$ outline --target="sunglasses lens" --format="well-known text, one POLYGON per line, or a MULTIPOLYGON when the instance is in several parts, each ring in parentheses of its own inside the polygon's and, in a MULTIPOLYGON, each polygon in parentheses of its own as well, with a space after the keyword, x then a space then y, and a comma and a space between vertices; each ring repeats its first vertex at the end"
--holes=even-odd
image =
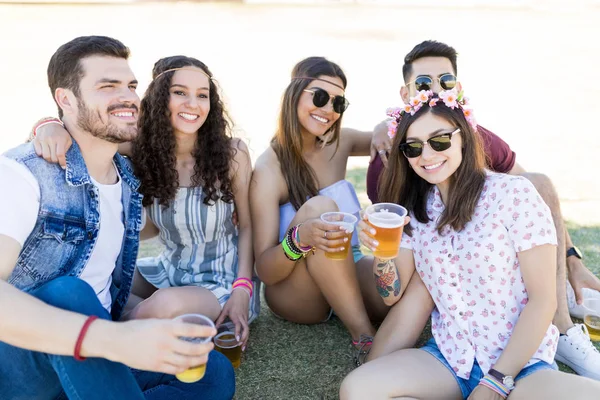
POLYGON ((430 77, 426 76, 419 76, 415 81, 415 87, 417 91, 426 90, 430 90, 432 85, 432 81, 430 77))
POLYGON ((419 142, 414 142, 410 143, 403 143, 400 145, 400 149, 404 154, 407 158, 414 158, 420 156, 422 152, 423 146, 423 144, 419 142))
POLYGON ((428 142, 432 149, 438 152, 440 152, 446 150, 451 147, 451 138, 450 134, 446 134, 431 138, 430 138, 428 142))
POLYGON ((457 80, 455 76, 450 74, 445 74, 440 77, 440 83, 441 87, 445 90, 449 90, 454 88, 456 86, 457 80))
POLYGON ((349 104, 349 102, 342 96, 335 96, 333 102, 333 109, 336 113, 341 114, 346 110, 349 104))
POLYGON ((318 88, 313 90, 313 104, 317 107, 322 107, 326 105, 330 98, 328 93, 324 89, 320 89, 318 88))

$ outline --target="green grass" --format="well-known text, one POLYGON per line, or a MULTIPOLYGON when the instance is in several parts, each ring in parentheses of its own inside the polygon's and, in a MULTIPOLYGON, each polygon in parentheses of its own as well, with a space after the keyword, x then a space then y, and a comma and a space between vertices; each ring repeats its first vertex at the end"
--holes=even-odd
MULTIPOLYGON (((278 319, 270 311, 262 297, 261 314, 251 326, 251 336, 240 367, 237 371, 237 399, 247 400, 256 399, 335 399, 342 380, 353 368, 351 340, 342 323, 336 318, 326 323, 309 326, 299 325, 278 319)), ((585 254, 587 267, 600 276, 600 226, 586 227, 568 224, 572 239, 585 254)), ((360 194, 365 192, 365 169, 348 170, 347 179, 354 184, 361 199, 360 194)), ((159 250, 159 245, 155 240, 141 244, 140 256, 155 255, 159 250)), ((423 341, 430 335, 426 328, 419 342, 423 341)), ((568 371, 568 367, 560 365, 561 370, 568 371)))

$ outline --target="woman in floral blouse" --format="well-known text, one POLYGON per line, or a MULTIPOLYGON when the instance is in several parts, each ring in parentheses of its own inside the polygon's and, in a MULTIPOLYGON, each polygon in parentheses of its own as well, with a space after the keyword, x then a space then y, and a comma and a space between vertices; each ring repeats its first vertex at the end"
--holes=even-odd
MULTIPOLYGON (((406 225, 399 254, 394 260, 375 260, 374 271, 376 279, 388 279, 391 273, 399 283, 379 292, 387 305, 393 305, 399 300, 410 279, 422 279, 435 305, 432 315, 432 339, 421 349, 401 350, 368 363, 351 373, 343 382, 340 394, 342 399, 416 398, 423 399, 503 399, 563 399, 575 395, 579 399, 598 398, 600 383, 581 377, 555 371, 552 367, 559 332, 551 323, 556 307, 556 234, 549 209, 528 180, 519 177, 493 173, 485 169, 485 158, 471 113, 455 92, 449 91, 436 95, 423 91, 415 97, 400 116, 388 167, 380 183, 383 194, 382 199, 404 205, 411 216, 410 224, 406 225)), ((361 221, 363 243, 372 249, 377 247, 373 228, 361 221)))

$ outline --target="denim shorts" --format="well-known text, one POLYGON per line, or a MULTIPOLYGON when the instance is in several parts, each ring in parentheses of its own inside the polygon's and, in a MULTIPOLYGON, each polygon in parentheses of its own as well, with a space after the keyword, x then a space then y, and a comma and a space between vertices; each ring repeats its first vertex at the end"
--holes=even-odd
MULTIPOLYGON (((476 360, 474 362, 469 379, 458 377, 439 349, 434 339, 432 337, 421 349, 432 355, 439 361, 452 373, 456 380, 462 393, 464 399, 467 399, 471 393, 477 386, 485 374, 484 374, 476 360)), ((554 370, 553 366, 543 361, 538 361, 538 362, 522 369, 515 379, 515 382, 532 374, 540 370, 550 369, 554 370)))
POLYGON ((351 249, 352 251, 353 257, 355 264, 361 259, 366 256, 361 252, 360 245, 353 245, 351 249))

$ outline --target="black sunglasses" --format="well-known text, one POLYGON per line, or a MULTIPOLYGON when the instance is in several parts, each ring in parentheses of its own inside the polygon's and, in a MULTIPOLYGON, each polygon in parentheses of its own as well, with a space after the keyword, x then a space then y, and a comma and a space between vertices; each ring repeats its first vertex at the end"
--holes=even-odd
POLYGON ((404 153, 405 157, 412 158, 419 157, 422 153, 425 143, 427 143, 434 151, 439 152, 447 150, 451 147, 451 140, 453 135, 461 131, 459 127, 450 133, 446 133, 431 137, 425 142, 420 141, 404 142, 399 145, 400 150, 404 153))
MULTIPOLYGON (((417 91, 427 90, 431 90, 433 84, 433 80, 430 76, 424 75, 419 75, 414 81, 406 84, 408 86, 413 83, 414 83, 417 91)), ((444 74, 437 78, 435 78, 439 83, 442 89, 447 90, 453 89, 457 83, 457 78, 453 74, 444 74)))
POLYGON ((321 88, 315 88, 311 89, 304 89, 304 92, 309 92, 313 94, 313 103, 315 106, 320 108, 325 106, 331 99, 332 103, 333 109, 336 113, 341 114, 348 108, 349 104, 348 100, 343 96, 334 96, 330 95, 327 91, 321 88))

